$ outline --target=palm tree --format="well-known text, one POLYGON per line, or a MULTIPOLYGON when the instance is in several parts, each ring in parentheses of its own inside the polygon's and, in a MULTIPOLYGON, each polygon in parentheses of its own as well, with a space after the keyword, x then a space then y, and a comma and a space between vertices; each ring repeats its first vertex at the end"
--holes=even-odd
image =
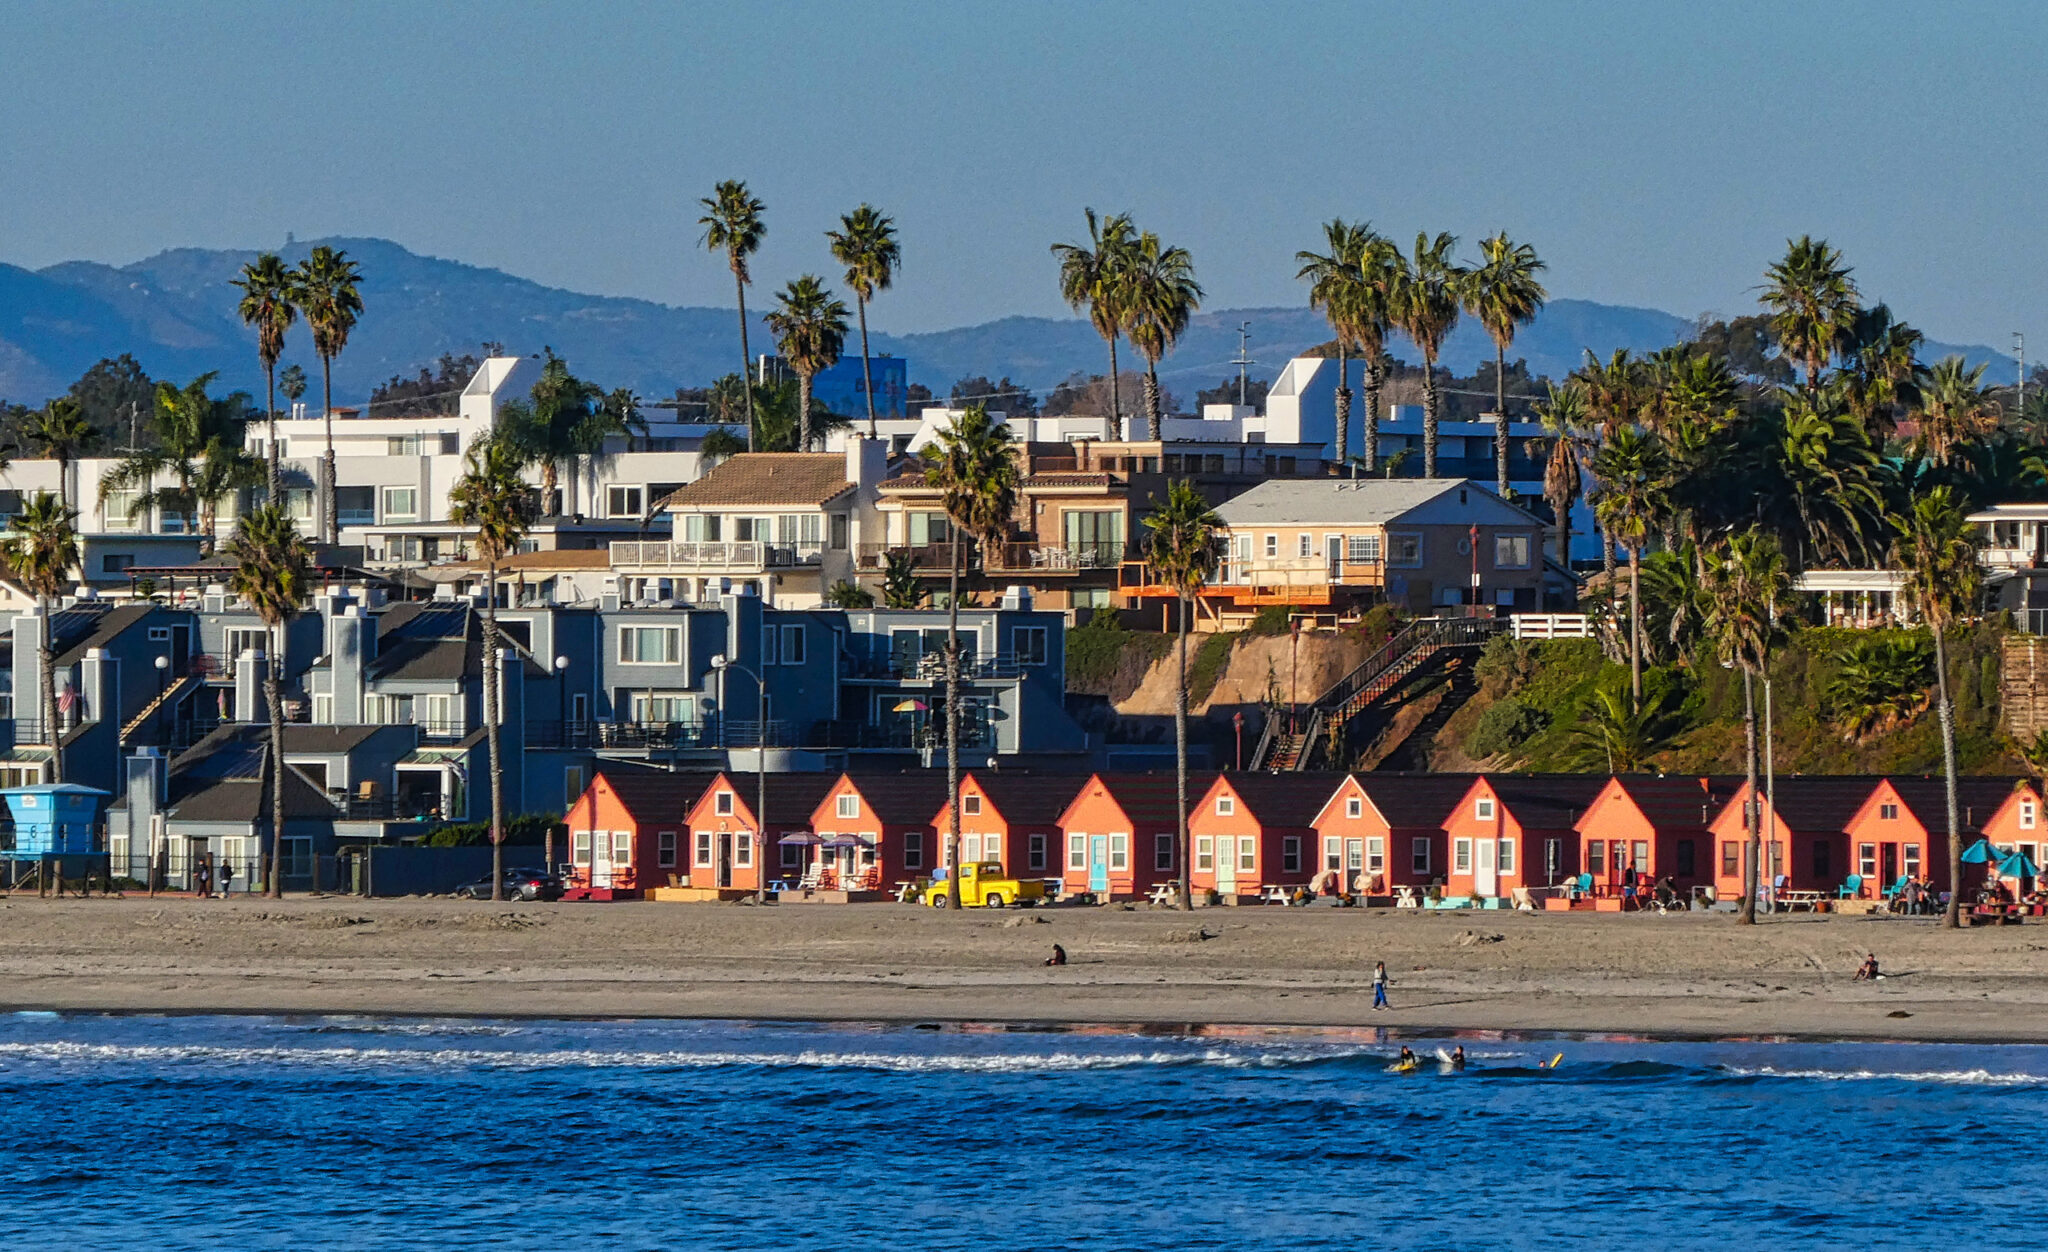
POLYGON ((40 670, 42 732, 37 742, 48 743, 51 753, 47 783, 63 782, 63 761, 58 730, 58 704, 55 686, 55 654, 52 647, 50 621, 54 603, 68 581, 70 570, 78 564, 76 517, 58 497, 39 491, 11 518, 7 530, 0 534, 0 556, 19 585, 36 595, 38 607, 38 659, 40 670))
MULTIPOLYGON (((1644 365, 1626 349, 1617 349, 1604 363, 1588 348, 1585 352, 1586 362, 1572 377, 1583 389, 1589 415, 1598 428, 1601 441, 1612 438, 1616 432, 1639 421, 1648 398, 1644 365)), ((1603 568, 1610 581, 1615 571, 1612 537, 1602 529, 1599 537, 1603 568)))
POLYGON ((1825 688, 1826 702, 1834 718, 1843 725, 1845 740, 1857 744, 1905 725, 1926 708, 1934 657, 1931 643, 1915 638, 1858 638, 1838 655, 1839 667, 1825 688))
POLYGON ((1099 221, 1092 207, 1086 211, 1089 244, 1054 244, 1051 251, 1059 259, 1061 296, 1077 312, 1086 306, 1093 329, 1109 344, 1112 417, 1120 434, 1128 434, 1122 430, 1117 341, 1124 328, 1123 284, 1129 253, 1136 241, 1131 217, 1126 214, 1112 215, 1099 221))
POLYGON ((821 597, 826 605, 847 610, 869 609, 874 606, 875 599, 872 593, 849 580, 839 579, 821 597))
MULTIPOLYGON (((699 200, 706 213, 698 221, 706 229, 701 242, 711 253, 724 252, 736 283, 742 353, 741 378, 751 377, 753 370, 748 338, 745 291, 751 280, 747 258, 758 250, 765 235, 763 219, 764 203, 750 194, 744 182, 728 179, 716 185, 713 196, 699 200)), ((754 450, 754 412, 751 392, 746 394, 748 422, 749 450, 754 450)))
POLYGON ((266 374, 267 412, 269 431, 268 485, 271 498, 281 499, 281 468, 277 443, 275 371, 289 326, 295 321, 300 300, 294 273, 286 268, 275 253, 263 253, 255 262, 246 264, 233 284, 244 293, 237 307, 240 320, 257 330, 259 358, 266 374))
MULTIPOLYGON (((560 465, 575 459, 593 444, 593 428, 608 423, 600 405, 604 398, 597 386, 573 376, 564 360, 546 346, 541 375, 530 391, 530 402, 509 402, 501 413, 500 424, 511 447, 540 470, 543 510, 547 515, 563 516, 571 512, 560 486, 560 465)), ((597 433, 594 441, 601 447, 603 434, 597 433)), ((572 468, 571 488, 576 477, 572 468)))
POLYGON ((938 432, 939 443, 924 450, 926 484, 939 489, 950 521, 951 541, 946 668, 946 708, 948 791, 948 828, 944 862, 948 869, 948 908, 960 909, 957 860, 959 840, 959 724, 960 710, 958 622, 961 532, 974 532, 983 550, 983 570, 990 568, 989 549, 1005 533, 1015 506, 1018 477, 1011 433, 1006 425, 991 421, 985 405, 974 402, 938 432))
POLYGON ((1310 307, 1322 311, 1335 337, 1338 365, 1335 410, 1336 463, 1342 465, 1349 462, 1349 423, 1351 396, 1348 369, 1350 347, 1358 340, 1356 322, 1367 282, 1361 262, 1369 238, 1376 238, 1367 222, 1355 225, 1334 218, 1323 226, 1327 253, 1300 251, 1295 256, 1301 266, 1296 277, 1310 281, 1310 307))
POLYGON ((1194 598, 1215 574, 1220 560, 1219 537, 1223 522, 1188 479, 1173 481, 1166 496, 1142 521, 1149 532, 1145 560, 1158 584, 1174 588, 1178 602, 1175 722, 1179 876, 1178 883, 1179 905, 1183 910, 1192 908, 1189 872, 1187 715, 1188 711, 1188 633, 1194 598))
POLYGON ((1125 333, 1147 362, 1145 393, 1149 440, 1162 439, 1160 391, 1156 369, 1159 359, 1177 343, 1204 294, 1195 279, 1191 256, 1185 248, 1162 246, 1156 234, 1144 231, 1129 253, 1122 288, 1125 333))
POLYGON ((865 203, 841 218, 842 230, 826 232, 834 258, 846 267, 846 282, 855 295, 861 342, 864 393, 867 401, 869 438, 877 438, 876 418, 865 307, 877 292, 889 288, 900 259, 900 249, 892 219, 865 203))
POLYGON ((1917 407, 1928 370, 1917 358, 1925 337, 1920 331, 1896 319, 1887 305, 1880 303, 1871 308, 1856 311, 1839 351, 1850 377, 1852 408, 1865 423, 1873 442, 1882 443, 1893 431, 1900 415, 1917 407))
POLYGON ((235 566, 230 575, 230 590, 250 605, 269 629, 272 642, 263 681, 269 722, 270 835, 266 874, 268 895, 281 899, 283 892, 284 758, 281 678, 284 665, 284 627, 307 593, 310 576, 311 554, 282 501, 274 498, 240 518, 227 550, 235 566))
POLYGON ((1588 414, 1583 386, 1569 379, 1564 385, 1550 384, 1547 398, 1541 407, 1540 416, 1551 441, 1545 468, 1544 491, 1553 513, 1559 566, 1570 571, 1571 510, 1583 488, 1583 466, 1590 452, 1587 430, 1588 414))
POLYGON ((1641 558, 1644 547, 1668 510, 1669 462, 1660 439, 1635 427, 1624 427, 1602 445, 1592 460, 1592 468, 1599 485, 1594 500, 1594 511, 1607 533, 1628 549, 1631 622, 1630 668, 1632 697, 1640 706, 1642 654, 1641 558))
POLYGON ((1407 266, 1397 246, 1391 241, 1375 234, 1365 247, 1359 259, 1364 282, 1358 293, 1358 304, 1354 314, 1354 329, 1364 364, 1363 392, 1364 428, 1363 470, 1368 474, 1378 471, 1378 436, 1380 417, 1380 399, 1389 369, 1389 356, 1385 343, 1394 326, 1394 300, 1407 266))
POLYGON ((320 486, 323 530, 327 543, 339 543, 339 525, 335 506, 336 472, 332 425, 332 362, 344 349, 364 306, 358 287, 362 277, 357 264, 347 259, 346 252, 323 245, 314 248, 293 274, 299 308, 312 332, 315 349, 323 367, 323 421, 325 429, 325 445, 320 486))
POLYGON ((1434 368, 1444 340, 1457 321, 1468 273, 1450 258, 1457 239, 1447 233, 1438 233, 1432 241, 1426 232, 1418 234, 1413 255, 1400 275, 1394 301, 1394 321, 1424 356, 1424 477, 1438 478, 1438 426, 1441 410, 1441 385, 1434 368))
POLYGON ((1913 411, 1918 425, 1917 447, 1920 455, 1936 465, 1947 466, 1997 429, 2003 411, 1991 388, 1981 385, 1987 364, 1969 368, 1961 356, 1949 356, 1935 364, 1918 390, 1918 402, 1913 411))
POLYGON ((28 415, 18 433, 28 450, 43 458, 57 460, 60 472, 59 501, 69 508, 71 503, 70 482, 72 465, 78 458, 95 450, 103 443, 103 434, 83 415, 79 402, 69 397, 51 399, 43 410, 28 415))
POLYGON ((1660 688, 1649 702, 1604 681, 1593 690, 1589 703, 1583 708, 1572 736, 1577 745, 1576 762, 1581 768, 1603 768, 1609 773, 1638 773, 1654 768, 1654 757, 1670 745, 1675 734, 1682 726, 1682 719, 1673 715, 1674 689, 1660 688))
POLYGON ((1531 245, 1513 243, 1503 232, 1481 241, 1481 263, 1469 273, 1463 300, 1465 309, 1483 325, 1496 346, 1496 490, 1504 500, 1509 494, 1507 462, 1507 421, 1504 384, 1504 356, 1519 327, 1532 321, 1548 297, 1537 276, 1546 267, 1531 245))
POLYGON ((883 602, 885 607, 895 609, 913 609, 922 607, 928 598, 928 592, 916 575, 916 558, 913 552, 891 552, 885 555, 883 587, 883 602))
POLYGON ((1935 486, 1914 500, 1910 514, 1898 521, 1899 536, 1892 555, 1896 566, 1903 572, 1903 589, 1933 635, 1938 698, 1937 709, 1942 741, 1946 790, 1947 844, 1950 896, 1944 925, 1958 927, 1961 895, 1961 849, 1957 818, 1957 768, 1953 708, 1946 665, 1945 632, 1958 618, 1976 613, 1981 593, 1981 573, 1977 555, 1978 530, 1967 521, 1967 509, 1949 487, 1935 486))
POLYGON ((167 381, 157 383, 151 425, 157 447, 132 451, 100 479, 99 498, 103 505, 115 492, 140 489, 129 504, 130 517, 146 517, 152 508, 178 512, 197 530, 202 556, 212 552, 219 503, 240 491, 264 484, 264 466, 242 448, 246 395, 238 392, 217 401, 206 392, 216 375, 210 372, 181 387, 167 381), (171 483, 159 486, 157 478, 168 475, 171 483))
POLYGON ((1820 377, 1853 325, 1858 309, 1858 292, 1840 252, 1826 243, 1806 236, 1789 242, 1786 256, 1769 267, 1759 302, 1771 311, 1771 329, 1783 353, 1804 370, 1804 387, 1811 393, 1818 389, 1820 377))
POLYGON ((1883 484, 1886 470, 1861 421, 1844 406, 1842 389, 1833 382, 1813 393, 1787 388, 1775 459, 1777 507, 1789 506, 1797 522, 1780 528, 1796 543, 1796 555, 1804 565, 1811 542, 1813 559, 1851 564, 1882 555, 1883 545, 1872 540, 1885 529, 1883 484))
POLYGON ((840 360, 846 331, 845 307, 815 275, 804 275, 789 283, 778 298, 778 308, 763 319, 777 338, 777 348, 799 378, 799 447, 807 451, 811 444, 810 412, 814 377, 840 360))
POLYGON ((1746 825, 1748 849, 1745 867, 1745 887, 1740 916, 1744 924, 1754 924, 1761 844, 1761 810, 1757 782, 1757 722, 1754 681, 1767 670, 1771 649, 1778 633, 1779 605, 1789 600, 1791 584, 1783 555, 1773 535, 1754 527, 1726 538, 1706 559, 1703 585, 1708 611, 1707 627, 1722 661, 1742 670, 1745 702, 1746 825))
POLYGON ((498 570, 507 556, 515 551, 530 522, 525 510, 526 489, 522 474, 525 462, 520 450, 507 440, 487 434, 475 440, 465 454, 464 472, 450 490, 450 520, 475 531, 476 551, 486 564, 487 579, 484 607, 484 657, 483 694, 490 781, 493 900, 502 900, 504 815, 503 760, 500 739, 502 667, 495 610, 498 593, 498 570))

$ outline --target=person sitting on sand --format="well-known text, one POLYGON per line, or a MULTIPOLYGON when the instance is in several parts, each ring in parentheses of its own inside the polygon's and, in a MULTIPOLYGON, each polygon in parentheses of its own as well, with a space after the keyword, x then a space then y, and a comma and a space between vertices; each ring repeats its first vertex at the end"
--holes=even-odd
POLYGON ((1055 943, 1053 947, 1053 954, 1044 961, 1044 965, 1049 967, 1056 966, 1064 966, 1068 964, 1068 956, 1062 945, 1055 943))
POLYGON ((1873 981, 1880 977, 1878 960, 1872 952, 1859 967, 1854 976, 1854 980, 1861 981, 1873 981))

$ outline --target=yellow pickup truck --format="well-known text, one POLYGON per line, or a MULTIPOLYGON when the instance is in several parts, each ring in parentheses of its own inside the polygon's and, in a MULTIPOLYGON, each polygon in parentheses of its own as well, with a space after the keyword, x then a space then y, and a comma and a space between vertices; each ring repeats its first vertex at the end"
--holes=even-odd
MULTIPOLYGON (((1025 906, 1037 905, 1046 898, 1045 883, 1037 879, 1020 880, 1006 877, 997 861, 962 864, 958 869, 961 904, 965 907, 1001 908, 1014 903, 1025 906)), ((947 902, 947 884, 943 881, 934 881, 924 888, 923 897, 926 903, 934 907, 944 907, 947 902)))

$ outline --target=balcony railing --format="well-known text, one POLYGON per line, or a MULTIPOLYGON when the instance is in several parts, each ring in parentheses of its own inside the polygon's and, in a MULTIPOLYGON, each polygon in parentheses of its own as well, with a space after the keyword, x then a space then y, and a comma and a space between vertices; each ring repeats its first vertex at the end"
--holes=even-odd
POLYGON ((611 749, 643 750, 716 746, 706 723, 658 722, 653 723, 572 721, 530 721, 525 724, 526 747, 551 750, 596 751, 611 749))
MULTIPOLYGON (((996 546, 988 563, 979 543, 963 536, 959 549, 962 572, 1075 572, 1084 570, 1116 568, 1125 555, 1125 545, 1116 542, 1052 545, 1025 543, 1006 543, 996 546)), ((920 545, 864 544, 859 548, 858 563, 862 570, 883 570, 891 554, 910 554, 918 571, 934 575, 950 572, 953 551, 950 542, 920 545)))
POLYGON ((625 567, 690 568, 728 570, 754 570, 815 564, 822 558, 822 544, 778 545, 752 541, 732 542, 615 541, 609 545, 609 565, 614 568, 625 567))
MULTIPOLYGON (((892 653, 880 656, 860 657, 851 659, 848 677, 859 679, 941 683, 945 676, 944 653, 935 651, 914 656, 892 653)), ((964 651, 960 661, 961 677, 967 680, 979 679, 1002 680, 1019 678, 1026 667, 1023 658, 1014 653, 1000 653, 984 657, 964 651)))
POLYGON ((1214 584, 1225 587, 1257 586, 1314 586, 1334 584, 1376 586, 1384 582, 1384 564, 1379 560, 1332 560, 1325 556, 1303 557, 1256 557, 1245 559, 1226 559, 1219 567, 1214 584))

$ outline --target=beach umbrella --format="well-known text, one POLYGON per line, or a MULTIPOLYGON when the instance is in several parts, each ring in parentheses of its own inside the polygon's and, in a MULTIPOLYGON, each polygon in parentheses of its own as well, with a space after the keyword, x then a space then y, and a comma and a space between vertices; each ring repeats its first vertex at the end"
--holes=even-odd
POLYGON ((2029 878, 2038 876, 2039 872, 2038 867, 2022 852, 2016 851, 1998 862, 2000 876, 2018 878, 2029 878))
POLYGON ((928 706, 925 702, 915 699, 907 699, 892 707, 893 712, 921 712, 928 711, 928 706))
POLYGON ((1976 864, 1993 862, 2001 855, 1996 847, 1986 839, 1981 838, 1964 850, 1960 855, 1960 860, 1965 863, 1976 864))
POLYGON ((781 837, 778 841, 778 845, 789 845, 806 846, 818 844, 822 842, 819 836, 812 833, 805 832, 789 834, 781 837))

